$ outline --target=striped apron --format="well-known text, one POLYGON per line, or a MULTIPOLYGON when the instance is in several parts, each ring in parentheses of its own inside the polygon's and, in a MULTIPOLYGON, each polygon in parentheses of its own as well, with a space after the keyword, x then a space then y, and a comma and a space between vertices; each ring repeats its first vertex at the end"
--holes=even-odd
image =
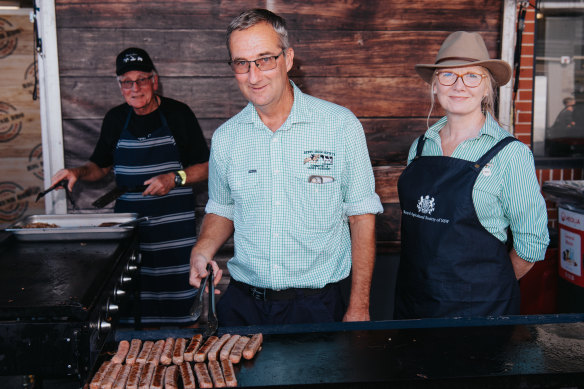
MULTIPOLYGON (((188 325, 193 324, 189 311, 196 294, 196 289, 189 285, 190 252, 196 241, 194 198, 192 186, 173 188, 169 193, 163 196, 144 196, 140 193, 126 193, 118 199, 114 208, 115 212, 131 212, 150 217, 148 222, 140 224, 138 231, 141 256, 140 278, 141 282, 140 302, 141 322, 147 325, 188 325)), ((145 180, 161 174, 183 169, 176 144, 165 117, 159 109, 162 126, 143 138, 137 138, 129 132, 128 127, 132 114, 132 109, 128 114, 114 154, 114 170, 117 185, 132 188, 143 184, 145 180)), ((124 322, 133 323, 133 318, 125 318, 124 322)))

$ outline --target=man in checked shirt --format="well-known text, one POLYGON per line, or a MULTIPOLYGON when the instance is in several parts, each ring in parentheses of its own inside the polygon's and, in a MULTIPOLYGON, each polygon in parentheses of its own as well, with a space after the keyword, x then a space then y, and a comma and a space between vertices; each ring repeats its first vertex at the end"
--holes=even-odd
POLYGON ((222 273, 213 257, 229 237, 234 233, 235 254, 227 264, 231 278, 228 288, 218 303, 217 310, 220 326, 229 326, 369 320, 369 294, 375 255, 375 215, 384 211, 375 190, 374 179, 363 130, 359 121, 348 109, 304 94, 287 76, 293 65, 294 51, 290 46, 284 19, 267 10, 255 9, 243 12, 232 21, 227 31, 227 45, 232 69, 241 92, 250 101, 244 109, 216 130, 213 136, 209 170, 209 199, 199 238, 191 253, 190 284, 197 288, 207 274, 206 265, 211 262, 217 284, 222 273), (351 273, 351 291, 348 306, 344 303, 339 285, 351 273))

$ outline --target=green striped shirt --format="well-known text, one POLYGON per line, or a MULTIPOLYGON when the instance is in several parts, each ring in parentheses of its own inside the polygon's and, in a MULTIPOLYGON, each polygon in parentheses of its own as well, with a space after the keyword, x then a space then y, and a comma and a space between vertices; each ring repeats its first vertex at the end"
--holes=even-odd
MULTIPOLYGON (((478 176, 472 191, 472 198, 479 221, 487 230, 502 242, 506 242, 508 227, 512 231, 514 248, 520 257, 531 262, 543 260, 549 241, 546 206, 536 177, 533 156, 530 149, 521 142, 511 142, 498 153, 485 167, 478 176)), ((451 157, 475 162, 501 139, 511 136, 488 114, 486 120, 477 137, 466 140, 457 146, 451 157)), ((448 120, 444 117, 428 129, 422 155, 435 156, 443 156, 439 132, 448 120)), ((408 165, 416 155, 417 139, 410 148, 408 159, 408 165)))
POLYGON ((294 101, 290 115, 280 129, 274 132, 264 125, 251 102, 213 134, 209 171, 209 200, 205 210, 234 221, 235 256, 227 263, 230 273, 236 280, 256 286, 279 290, 292 287, 319 288, 347 277, 351 267, 351 244, 348 216, 384 212, 375 190, 374 178, 362 126, 356 117, 346 108, 303 94, 293 83, 294 101))

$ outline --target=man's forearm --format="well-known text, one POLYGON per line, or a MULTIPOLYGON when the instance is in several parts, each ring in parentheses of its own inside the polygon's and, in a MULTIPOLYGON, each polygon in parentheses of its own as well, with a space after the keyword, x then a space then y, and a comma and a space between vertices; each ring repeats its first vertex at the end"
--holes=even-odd
POLYGON ((233 221, 215 214, 210 213, 205 215, 203 221, 197 242, 193 249, 193 253, 197 253, 202 255, 209 259, 212 259, 221 247, 230 237, 233 233, 234 230, 233 221))
POLYGON ((359 215, 349 217, 351 231, 352 253, 352 278, 350 299, 348 309, 344 319, 346 321, 356 321, 369 320, 369 304, 371 281, 375 258, 375 215, 371 214, 359 215))
POLYGON ((207 180, 208 176, 208 162, 192 165, 184 169, 186 176, 186 184, 192 184, 206 180, 207 180))

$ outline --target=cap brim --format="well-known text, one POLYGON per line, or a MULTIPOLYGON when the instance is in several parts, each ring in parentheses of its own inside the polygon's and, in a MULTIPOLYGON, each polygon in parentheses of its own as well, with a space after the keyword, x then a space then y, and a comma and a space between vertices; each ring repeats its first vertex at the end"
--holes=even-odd
POLYGON ((491 59, 492 60, 487 60, 471 62, 449 61, 438 64, 419 64, 415 65, 415 69, 418 74, 426 83, 430 84, 435 69, 446 68, 455 68, 473 66, 481 66, 488 69, 497 83, 498 86, 503 86, 510 80, 512 72, 511 66, 503 60, 491 59))

